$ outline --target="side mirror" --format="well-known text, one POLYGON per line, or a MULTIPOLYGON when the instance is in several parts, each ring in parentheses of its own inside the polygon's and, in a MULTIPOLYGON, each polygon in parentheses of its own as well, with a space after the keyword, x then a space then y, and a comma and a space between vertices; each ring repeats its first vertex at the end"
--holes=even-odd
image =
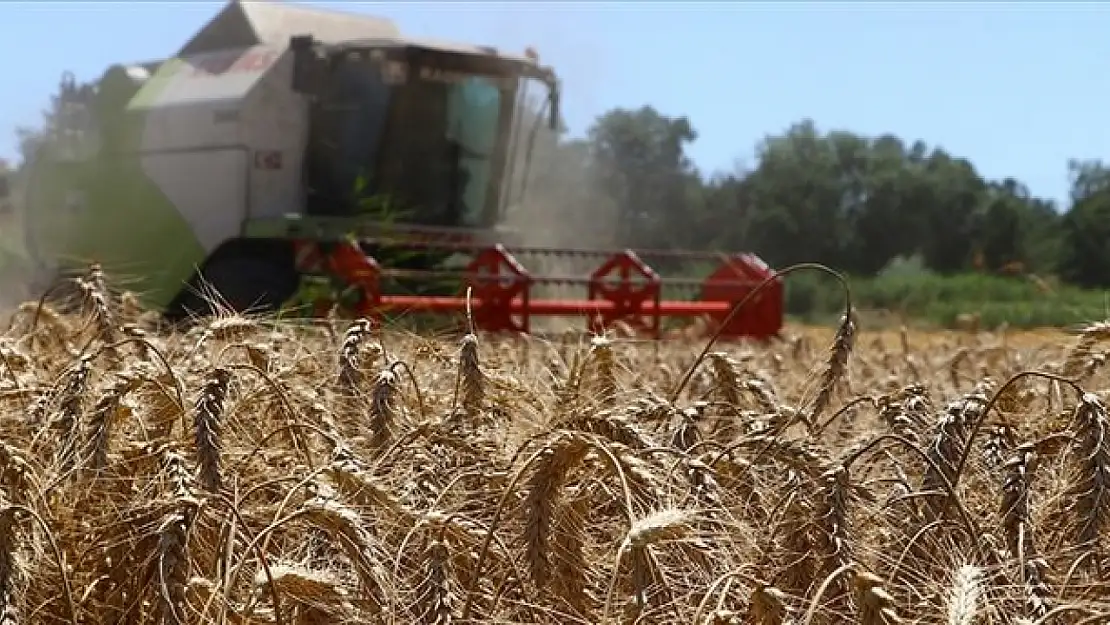
POLYGON ((552 131, 559 131, 561 105, 560 107, 561 93, 558 81, 552 83, 549 92, 550 105, 549 110, 549 126, 552 131))
POLYGON ((6 172, 0 171, 0 214, 8 214, 12 213, 14 208, 12 202, 11 193, 10 172, 6 172))
POLYGON ((326 83, 326 77, 328 64, 327 59, 316 46, 311 34, 291 37, 290 47, 293 51, 293 67, 292 88, 296 92, 308 95, 318 95, 322 93, 326 83))

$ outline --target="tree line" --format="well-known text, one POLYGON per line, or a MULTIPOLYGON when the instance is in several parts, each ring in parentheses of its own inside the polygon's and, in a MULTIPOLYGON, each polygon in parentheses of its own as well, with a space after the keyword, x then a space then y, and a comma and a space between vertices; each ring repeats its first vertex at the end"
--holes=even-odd
POLYGON ((866 136, 846 130, 821 131, 812 120, 800 120, 781 133, 765 137, 757 147, 754 168, 708 178, 699 172, 685 153, 698 134, 686 117, 667 116, 649 105, 634 109, 616 108, 598 117, 584 138, 554 137, 543 147, 542 163, 530 184, 566 203, 585 202, 591 206, 586 224, 598 228, 597 215, 607 214, 612 243, 637 247, 754 251, 773 267, 815 261, 856 276, 874 276, 895 261, 914 260, 941 276, 969 272, 1051 275, 1079 287, 1110 287, 1110 168, 1098 160, 1069 162, 1070 200, 1067 206, 1033 195, 1019 179, 986 180, 969 160, 921 141, 890 135, 866 136), (566 180, 575 174, 590 184, 567 189, 566 180))

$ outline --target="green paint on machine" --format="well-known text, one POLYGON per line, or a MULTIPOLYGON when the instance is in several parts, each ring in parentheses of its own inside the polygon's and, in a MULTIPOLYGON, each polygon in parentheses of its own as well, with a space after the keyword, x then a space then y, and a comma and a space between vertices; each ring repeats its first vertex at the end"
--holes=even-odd
POLYGON ((79 164, 57 164, 42 172, 42 191, 35 204, 54 209, 41 212, 32 207, 28 219, 35 252, 42 257, 57 259, 60 269, 78 269, 92 261, 100 262, 106 270, 150 306, 163 309, 180 290, 182 279, 192 273, 194 264, 203 261, 205 252, 178 211, 145 175, 138 156, 116 156, 79 164))
POLYGON ((205 251, 182 214, 143 170, 141 147, 147 117, 126 104, 155 100, 181 64, 172 60, 163 64, 157 74, 144 84, 142 89, 120 76, 124 69, 116 67, 108 71, 103 79, 96 104, 101 143, 92 158, 66 158, 54 151, 40 155, 27 197, 26 222, 28 249, 41 260, 54 261, 62 271, 79 270, 94 260, 149 306, 163 310, 180 290, 182 283, 205 257, 205 251))

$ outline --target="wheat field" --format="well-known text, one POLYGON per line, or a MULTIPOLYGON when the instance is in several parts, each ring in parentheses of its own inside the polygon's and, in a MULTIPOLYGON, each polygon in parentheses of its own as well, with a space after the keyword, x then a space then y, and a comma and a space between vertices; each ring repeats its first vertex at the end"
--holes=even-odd
POLYGON ((165 332, 127 296, 111 296, 98 272, 78 282, 85 297, 70 309, 30 302, 12 312, 0 349, 0 623, 285 623, 939 623, 1110 623, 1104 540, 1110 516, 1110 432, 1101 341, 1110 338, 1110 324, 1095 323, 1079 333, 870 333, 848 314, 836 329, 788 329, 786 341, 769 344, 716 343, 699 359, 705 341, 650 341, 575 333, 545 338, 460 335, 424 338, 357 319, 294 325, 228 315, 180 332, 165 332))

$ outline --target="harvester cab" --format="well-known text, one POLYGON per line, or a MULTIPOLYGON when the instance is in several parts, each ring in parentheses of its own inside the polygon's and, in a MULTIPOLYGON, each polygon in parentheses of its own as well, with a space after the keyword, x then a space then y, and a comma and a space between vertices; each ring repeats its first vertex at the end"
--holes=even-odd
POLYGON ((305 170, 308 215, 346 217, 369 211, 377 218, 415 226, 492 230, 499 222, 511 192, 501 184, 521 142, 511 142, 518 111, 515 100, 523 79, 541 81, 548 89, 548 124, 555 125, 558 119, 558 85, 553 72, 529 59, 508 58, 492 49, 458 50, 400 39, 367 39, 328 45, 307 36, 293 38, 293 90, 308 96, 310 104, 305 170))

